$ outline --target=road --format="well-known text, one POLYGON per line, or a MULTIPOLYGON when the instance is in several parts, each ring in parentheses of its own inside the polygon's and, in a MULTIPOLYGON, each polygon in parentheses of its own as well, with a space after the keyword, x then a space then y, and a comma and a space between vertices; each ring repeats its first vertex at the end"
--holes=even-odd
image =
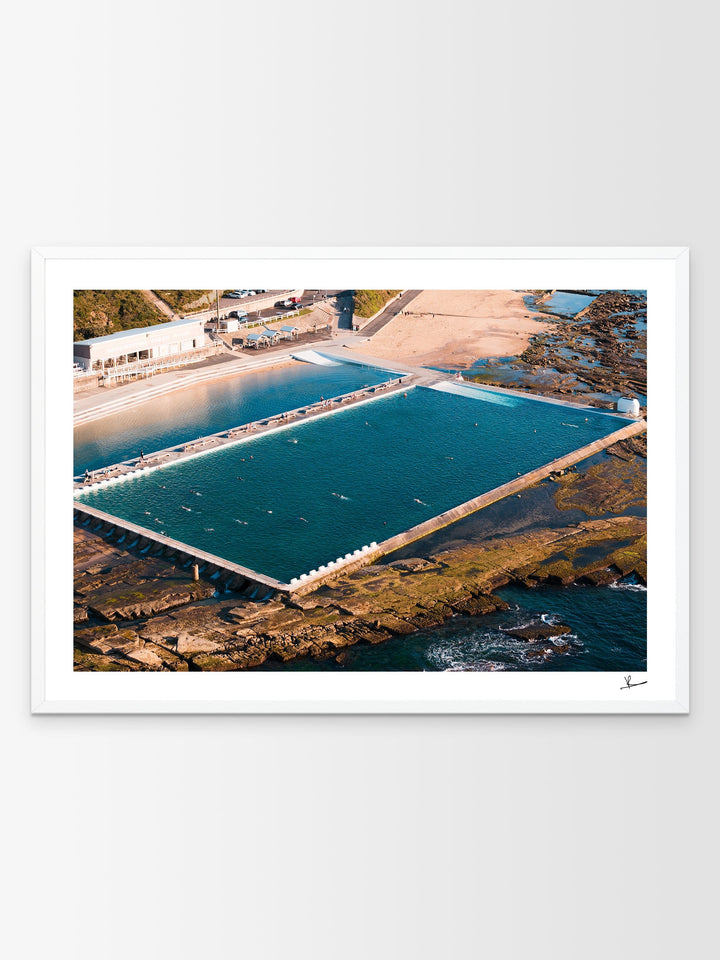
POLYGON ((407 290, 402 296, 388 304, 381 314, 368 324, 360 329, 363 336, 372 336, 378 332, 403 310, 405 309, 412 300, 423 291, 418 290, 407 290))

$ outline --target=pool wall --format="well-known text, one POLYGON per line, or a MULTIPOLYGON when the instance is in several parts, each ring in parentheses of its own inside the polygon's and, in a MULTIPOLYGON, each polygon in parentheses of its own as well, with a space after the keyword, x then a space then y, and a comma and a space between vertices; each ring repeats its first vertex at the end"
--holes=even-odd
POLYGON ((321 583, 370 563, 391 552, 440 529, 505 497, 518 492, 543 479, 553 471, 564 469, 597 453, 617 442, 645 431, 647 427, 645 420, 634 420, 608 435, 545 464, 513 480, 442 513, 380 543, 373 542, 324 566, 293 578, 288 584, 230 561, 88 506, 80 500, 74 502, 75 522, 91 526, 95 531, 124 542, 128 535, 137 537, 128 547, 136 547, 147 553, 154 543, 161 553, 178 557, 188 566, 197 561, 211 568, 226 572, 231 576, 227 583, 233 590, 260 586, 269 589, 268 597, 275 591, 302 594, 312 591, 321 583), (149 548, 139 546, 145 541, 149 544, 149 548))
POLYGON ((74 510, 74 520, 76 524, 88 527, 103 536, 113 539, 122 546, 129 539, 126 549, 136 549, 144 555, 175 557, 182 566, 191 567, 194 562, 204 567, 203 572, 212 576, 215 572, 224 571, 231 576, 225 584, 235 590, 241 590, 253 584, 269 588, 271 592, 290 589, 289 585, 243 566, 145 528, 83 504, 76 504, 74 510))
POLYGON ((318 419, 338 411, 363 404, 404 389, 410 389, 412 376, 399 374, 399 378, 330 398, 326 401, 303 405, 298 408, 212 434, 151 453, 142 460, 135 458, 110 465, 102 472, 111 471, 114 475, 106 479, 95 479, 85 483, 80 474, 74 478, 76 493, 104 488, 109 485, 126 480, 215 451, 224 447, 248 441, 271 430, 275 432, 298 424, 310 419, 318 419))

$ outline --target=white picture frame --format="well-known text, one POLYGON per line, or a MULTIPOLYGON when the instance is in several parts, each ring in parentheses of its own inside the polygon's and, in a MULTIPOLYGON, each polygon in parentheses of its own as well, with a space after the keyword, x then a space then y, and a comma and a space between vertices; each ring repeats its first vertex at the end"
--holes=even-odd
POLYGON ((689 711, 689 251, 685 248, 110 248, 38 247, 32 251, 32 566, 31 711, 38 713, 685 713, 689 711), (220 288, 244 270, 271 289, 282 275, 286 285, 302 284, 310 272, 317 287, 464 289, 644 289, 648 291, 648 396, 652 398, 648 468, 648 671, 628 688, 621 673, 528 672, 368 673, 237 672, 233 673, 79 673, 72 670, 72 387, 69 376, 73 289, 220 288))

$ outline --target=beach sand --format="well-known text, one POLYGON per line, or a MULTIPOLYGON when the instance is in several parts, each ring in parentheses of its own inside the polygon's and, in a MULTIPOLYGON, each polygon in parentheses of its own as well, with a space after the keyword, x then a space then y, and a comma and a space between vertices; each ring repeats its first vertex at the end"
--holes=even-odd
POLYGON ((350 346, 382 359, 405 361, 416 365, 468 367, 479 358, 516 356, 523 352, 533 335, 551 332, 552 326, 527 308, 521 291, 436 291, 428 290, 422 292, 408 307, 409 313, 395 318, 369 341, 350 346))

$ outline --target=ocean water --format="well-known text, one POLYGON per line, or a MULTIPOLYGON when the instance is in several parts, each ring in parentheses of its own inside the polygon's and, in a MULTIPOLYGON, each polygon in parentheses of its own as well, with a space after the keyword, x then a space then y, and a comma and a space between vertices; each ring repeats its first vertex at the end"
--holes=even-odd
POLYGON ((359 644, 343 651, 340 663, 333 659, 317 661, 308 658, 287 664, 269 663, 260 668, 264 670, 439 671, 646 671, 647 665, 646 624, 647 618, 646 589, 636 583, 628 581, 609 587, 601 587, 577 584, 567 587, 541 586, 531 589, 511 585, 496 592, 511 605, 509 609, 480 617, 457 616, 438 627, 391 639, 377 645, 359 644), (573 633, 556 639, 530 643, 503 632, 509 627, 516 627, 541 620, 549 624, 562 624, 571 628, 573 633))
POLYGON ((302 406, 313 402, 393 379, 395 373, 383 369, 351 363, 342 363, 326 366, 298 362, 293 364, 198 385, 166 395, 126 411, 114 414, 74 429, 74 469, 76 475, 139 456, 141 450, 146 454, 302 406))
POLYGON ((83 491, 76 498, 101 510, 286 582, 374 541, 380 542, 621 427, 628 421, 609 415, 469 387, 456 394, 418 387, 237 443, 106 488, 83 491))

